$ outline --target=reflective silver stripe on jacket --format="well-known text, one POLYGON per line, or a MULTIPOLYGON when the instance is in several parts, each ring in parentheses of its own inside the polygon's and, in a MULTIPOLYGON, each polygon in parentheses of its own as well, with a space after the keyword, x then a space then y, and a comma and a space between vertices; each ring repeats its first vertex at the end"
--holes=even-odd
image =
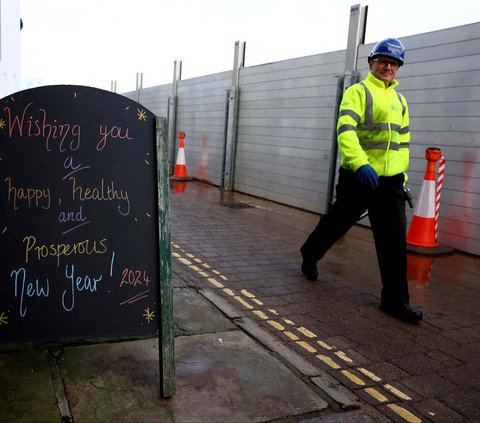
MULTIPOLYGON (((337 131, 337 136, 346 131, 353 131, 357 132, 358 130, 375 131, 388 131, 393 130, 400 134, 405 134, 409 132, 409 127, 407 126, 402 128, 399 124, 377 123, 373 123, 373 98, 367 86, 362 82, 358 83, 364 87, 366 96, 365 119, 365 123, 360 123, 361 118, 360 115, 352 110, 346 109, 340 111, 339 116, 349 116, 357 123, 357 127, 351 124, 345 124, 340 126, 337 131)), ((389 141, 363 141, 359 143, 363 149, 388 149, 389 141)), ((398 150, 401 148, 409 148, 409 143, 394 143, 390 145, 390 150, 398 150)), ((406 107, 403 102, 400 94, 397 91, 397 95, 402 106, 402 116, 404 116, 406 112, 406 107)))
POLYGON ((366 150, 371 149, 379 149, 386 150, 388 147, 390 150, 394 150, 397 151, 401 148, 409 148, 409 143, 407 142, 403 143, 399 143, 391 142, 389 147, 389 142, 387 141, 360 141, 360 146, 361 144, 362 149, 366 150))

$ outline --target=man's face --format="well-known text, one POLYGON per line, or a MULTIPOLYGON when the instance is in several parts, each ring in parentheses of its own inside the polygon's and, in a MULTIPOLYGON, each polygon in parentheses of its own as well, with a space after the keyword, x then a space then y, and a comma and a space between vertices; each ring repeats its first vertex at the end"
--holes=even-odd
POLYGON ((399 64, 397 61, 389 57, 383 56, 378 57, 369 61, 370 70, 376 78, 382 80, 385 84, 388 87, 396 77, 397 71, 398 73, 399 64))

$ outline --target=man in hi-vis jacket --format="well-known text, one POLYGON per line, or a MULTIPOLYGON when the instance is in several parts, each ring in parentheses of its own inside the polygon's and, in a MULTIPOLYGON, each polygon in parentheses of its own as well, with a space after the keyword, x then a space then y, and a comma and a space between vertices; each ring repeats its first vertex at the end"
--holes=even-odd
POLYGON ((410 308, 407 277, 406 222, 405 206, 406 192, 404 188, 409 161, 409 114, 407 102, 395 89, 398 84, 396 77, 399 67, 404 64, 404 46, 398 39, 388 38, 376 44, 368 57, 370 72, 364 80, 351 86, 345 91, 340 106, 337 127, 337 139, 342 159, 336 189, 336 199, 328 213, 322 217, 301 248, 303 260, 301 269, 307 279, 316 280, 318 276, 317 263, 337 240, 344 235, 367 209, 373 234, 382 283, 380 310, 408 323, 417 323, 422 320, 423 314, 410 308))

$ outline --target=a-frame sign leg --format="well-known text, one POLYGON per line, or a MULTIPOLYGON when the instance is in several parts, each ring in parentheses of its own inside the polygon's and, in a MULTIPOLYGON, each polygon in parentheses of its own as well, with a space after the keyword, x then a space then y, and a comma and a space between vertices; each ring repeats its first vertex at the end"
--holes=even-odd
POLYGON ((170 397, 174 395, 175 391, 175 362, 173 308, 173 291, 171 279, 171 234, 169 200, 169 169, 166 126, 166 118, 156 117, 156 124, 158 191, 159 238, 160 246, 160 298, 158 302, 160 308, 159 313, 160 318, 159 339, 160 392, 162 397, 170 397))

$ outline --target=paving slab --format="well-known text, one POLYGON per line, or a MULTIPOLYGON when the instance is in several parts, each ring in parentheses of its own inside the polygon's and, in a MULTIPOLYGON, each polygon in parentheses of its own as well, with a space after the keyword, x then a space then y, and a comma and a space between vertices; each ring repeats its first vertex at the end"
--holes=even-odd
POLYGON ((175 288, 173 297, 174 301, 173 309, 175 326, 184 334, 205 333, 219 331, 233 330, 238 328, 203 296, 199 294, 196 290, 188 288, 175 288))
POLYGON ((0 354, 0 422, 36 422, 59 421, 60 416, 51 376, 48 357, 46 352, 40 350, 14 351, 0 354))
POLYGON ((176 337, 176 394, 169 399, 161 398, 159 392, 158 351, 158 340, 152 339, 65 348, 59 364, 63 376, 73 421, 104 422, 122 421, 165 422, 243 422, 268 421, 308 413, 320 412, 328 407, 327 403, 284 365, 241 331, 240 330, 176 337))
POLYGON ((65 348, 64 352, 59 361, 59 365, 64 381, 66 395, 74 422, 173 422, 173 418, 170 413, 167 400, 160 397, 159 372, 159 352, 157 338, 126 342, 87 345, 65 348))
POLYGON ((283 364, 241 331, 232 331, 221 333, 176 338, 177 373, 177 391, 171 406, 178 421, 227 422, 256 422, 267 421, 314 412, 319 412, 329 405, 283 364))

